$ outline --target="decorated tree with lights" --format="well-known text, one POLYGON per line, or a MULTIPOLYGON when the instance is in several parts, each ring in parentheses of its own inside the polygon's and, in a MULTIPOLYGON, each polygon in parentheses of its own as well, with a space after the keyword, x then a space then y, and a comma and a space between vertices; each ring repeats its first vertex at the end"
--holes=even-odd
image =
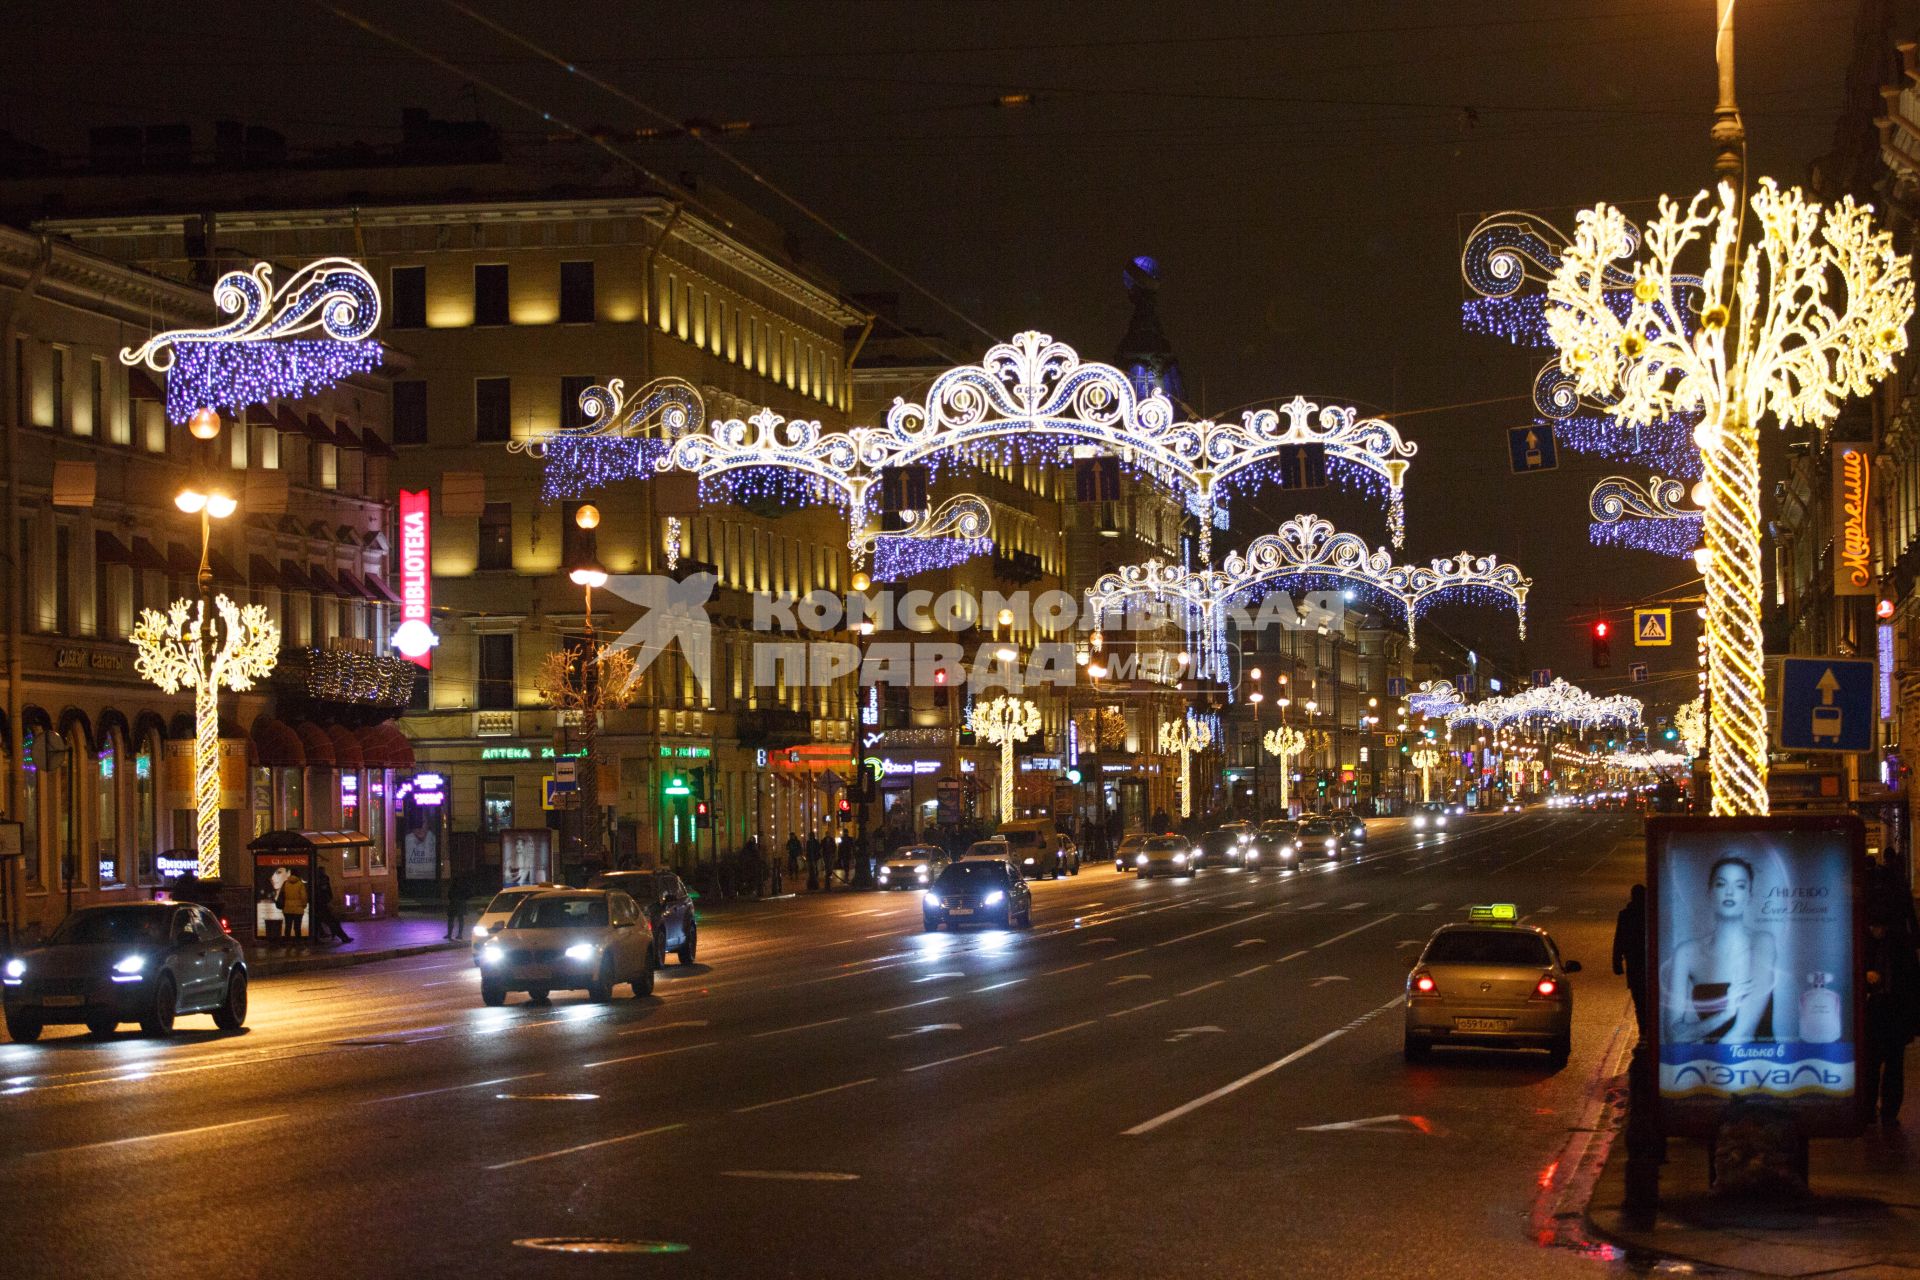
POLYGON ((1307 736, 1299 729, 1289 726, 1281 726, 1267 731, 1263 739, 1263 745, 1267 753, 1276 757, 1280 764, 1281 789, 1280 802, 1283 813, 1290 812, 1290 787, 1293 761, 1306 751, 1308 744, 1307 736))
POLYGON ((1909 263, 1873 225, 1870 210, 1847 199, 1825 208, 1764 178, 1744 206, 1730 183, 1697 195, 1685 205, 1663 197, 1657 217, 1637 236, 1620 210, 1603 204, 1584 212, 1549 287, 1548 332, 1579 394, 1607 399, 1623 424, 1652 424, 1698 410, 1695 438, 1702 451, 1705 546, 1698 555, 1705 582, 1710 714, 1709 771, 1715 815, 1766 814, 1767 728, 1762 664, 1759 427, 1770 416, 1783 426, 1829 427, 1847 396, 1864 395, 1893 368, 1914 305, 1909 263), (1676 303, 1675 281, 1699 278, 1697 316, 1688 316, 1676 303), (1631 305, 1616 309, 1608 282, 1622 272, 1631 280, 1631 305), (1700 276, 1686 277, 1682 256, 1705 254, 1700 276))
POLYGON ((1422 745, 1412 752, 1410 758, 1412 764, 1420 770, 1423 802, 1431 801, 1430 777, 1432 770, 1440 766, 1445 756, 1437 747, 1430 745, 1422 745))
POLYGON ((143 610, 132 634, 138 672, 169 695, 188 687, 195 691, 196 730, 194 752, 199 875, 210 880, 221 875, 218 695, 222 687, 244 693, 275 669, 279 646, 279 629, 260 605, 238 606, 223 594, 214 598, 210 615, 207 601, 175 600, 164 614, 154 609, 143 610))
POLYGON ((1161 724, 1158 737, 1160 750, 1167 754, 1177 754, 1180 758, 1180 813, 1182 818, 1190 817, 1192 810, 1191 764, 1193 756, 1212 745, 1213 736, 1210 724, 1189 711, 1181 718, 1166 721, 1161 724))
POLYGON ((1679 708, 1675 716, 1675 727, 1689 757, 1696 757, 1705 750, 1707 743, 1707 721, 1704 698, 1698 697, 1679 708))
POLYGON ((979 739, 1000 747, 1000 812, 1002 821, 1010 820, 1014 816, 1014 746, 1039 731, 1041 720, 1040 710, 1032 700, 1003 694, 992 699, 975 703, 969 716, 969 727, 979 739))

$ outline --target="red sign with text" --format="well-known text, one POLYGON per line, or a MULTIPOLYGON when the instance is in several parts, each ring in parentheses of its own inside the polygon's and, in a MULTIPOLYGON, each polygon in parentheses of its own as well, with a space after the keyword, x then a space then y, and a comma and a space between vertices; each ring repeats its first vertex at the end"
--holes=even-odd
POLYGON ((430 669, 432 650, 438 640, 431 627, 430 490, 406 491, 399 492, 399 535, 398 539, 401 623, 393 638, 392 644, 401 654, 421 667, 430 669))

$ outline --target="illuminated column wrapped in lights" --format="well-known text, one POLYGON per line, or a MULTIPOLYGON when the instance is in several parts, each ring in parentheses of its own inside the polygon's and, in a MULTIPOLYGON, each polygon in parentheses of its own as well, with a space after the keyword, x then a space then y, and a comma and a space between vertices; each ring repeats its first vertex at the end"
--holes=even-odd
POLYGON ((1604 204, 1582 213, 1548 287, 1547 330, 1579 395, 1606 399, 1622 423, 1654 423, 1693 409, 1703 414, 1695 434, 1704 462, 1706 539, 1698 560, 1705 580, 1712 810, 1717 815, 1767 814, 1767 738, 1761 609, 1759 425, 1770 415, 1782 426, 1829 427, 1844 398, 1868 393, 1904 348, 1914 299, 1909 262, 1851 198, 1825 208, 1764 178, 1749 199, 1750 221, 1730 184, 1696 195, 1685 207, 1662 197, 1657 217, 1638 235, 1620 211, 1604 204), (1696 312, 1674 302, 1682 253, 1705 251, 1696 312), (1631 306, 1616 307, 1612 282, 1623 274, 1631 281, 1631 306))
POLYGON ((1263 745, 1267 753, 1276 757, 1280 764, 1281 790, 1280 800, 1282 813, 1290 812, 1290 785, 1293 761, 1305 752, 1308 746, 1306 735, 1299 729, 1289 726, 1283 726, 1266 731, 1263 740, 1263 745))
POLYGON ((1008 695, 1002 695, 973 705, 968 718, 969 727, 980 740, 1000 746, 1000 814, 1002 822, 1014 818, 1015 781, 1014 746, 1040 730, 1041 718, 1039 708, 1032 700, 1008 695))
POLYGON ((194 755, 198 837, 198 874, 207 880, 221 875, 219 816, 220 809, 218 695, 222 687, 243 693, 272 672, 277 660, 280 632, 263 605, 238 606, 223 594, 212 601, 212 617, 205 601, 175 600, 166 613, 144 609, 131 637, 139 673, 170 695, 185 687, 195 690, 196 731, 194 755))
POLYGON ((1192 810, 1191 764, 1193 755, 1208 748, 1213 742, 1212 730, 1207 720, 1195 717, 1189 710, 1182 718, 1162 722, 1159 729, 1158 741, 1161 752, 1168 754, 1178 754, 1180 758, 1180 813, 1182 818, 1190 817, 1192 810))
POLYGON ((1431 801, 1430 781, 1431 771, 1442 762, 1442 754, 1438 749, 1429 745, 1424 745, 1415 749, 1410 756, 1411 763, 1420 770, 1423 802, 1431 801))

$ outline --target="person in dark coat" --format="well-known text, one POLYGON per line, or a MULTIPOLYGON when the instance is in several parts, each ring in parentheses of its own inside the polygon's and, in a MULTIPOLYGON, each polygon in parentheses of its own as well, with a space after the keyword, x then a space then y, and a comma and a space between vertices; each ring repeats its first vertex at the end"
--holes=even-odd
POLYGON ((1863 1089, 1870 1121, 1876 1116, 1884 1130, 1897 1130, 1904 1096, 1905 1055, 1920 1020, 1920 965, 1911 946, 1900 937, 1905 931, 1883 913, 1869 921, 1864 951, 1865 985, 1864 1040, 1862 1047, 1863 1089))
POLYGON ((316 867, 315 881, 312 890, 312 933, 316 941, 329 933, 337 941, 344 943, 351 942, 352 938, 345 931, 333 908, 333 886, 327 869, 322 865, 316 867))
POLYGON ((459 940, 466 931, 469 890, 465 874, 460 869, 452 869, 449 873, 446 902, 447 914, 447 924, 446 939, 459 940))
POLYGON ((1617 975, 1624 974, 1634 1006, 1639 1032, 1644 1038, 1649 1032, 1651 1010, 1648 1001, 1646 964, 1647 948, 1646 889, 1643 884, 1635 884, 1631 889, 1629 903, 1617 913, 1613 947, 1613 972, 1617 975))
POLYGON ((796 833, 790 832, 789 839, 786 843, 787 874, 791 877, 798 877, 801 859, 805 851, 803 846, 796 833))

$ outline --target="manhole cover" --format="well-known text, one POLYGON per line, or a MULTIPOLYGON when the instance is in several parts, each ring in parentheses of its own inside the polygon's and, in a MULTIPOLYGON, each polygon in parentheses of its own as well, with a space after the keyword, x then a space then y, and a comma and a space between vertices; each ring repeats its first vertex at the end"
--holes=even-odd
POLYGON ((672 1254, 689 1252, 689 1245, 672 1242, 633 1240, 597 1237, 536 1237, 519 1239, 513 1242, 516 1246, 543 1251, 586 1254, 672 1254))

